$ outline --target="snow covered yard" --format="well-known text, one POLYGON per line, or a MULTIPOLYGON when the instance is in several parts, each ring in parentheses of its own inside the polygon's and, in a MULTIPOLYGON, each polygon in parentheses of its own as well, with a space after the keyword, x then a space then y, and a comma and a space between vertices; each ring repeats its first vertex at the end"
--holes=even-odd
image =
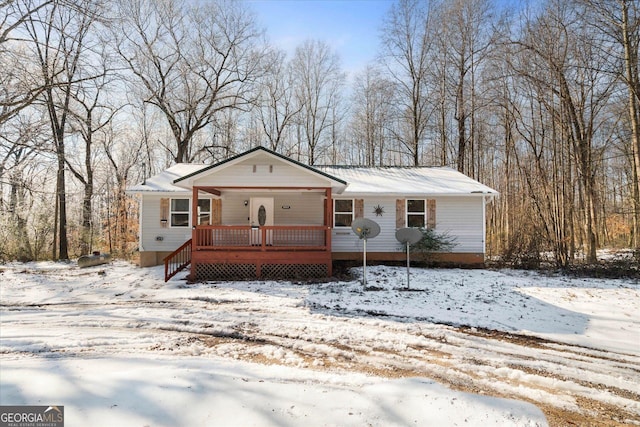
POLYGON ((358 281, 300 284, 282 281, 215 282, 187 285, 181 279, 163 283, 162 268, 140 269, 122 261, 83 270, 57 263, 12 264, 0 267, 0 404, 64 404, 67 425, 524 425, 607 425, 640 424, 640 293, 638 283, 624 280, 577 279, 518 271, 412 269, 411 290, 405 290, 406 269, 391 267, 370 267, 366 290, 358 281))

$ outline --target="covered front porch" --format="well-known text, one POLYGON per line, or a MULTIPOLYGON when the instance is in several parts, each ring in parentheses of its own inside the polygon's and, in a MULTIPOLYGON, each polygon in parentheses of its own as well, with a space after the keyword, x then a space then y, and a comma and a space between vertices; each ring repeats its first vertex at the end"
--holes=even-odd
POLYGON ((191 239, 165 259, 165 280, 191 264, 190 281, 244 278, 291 278, 326 277, 332 275, 331 238, 332 216, 332 187, 216 187, 195 185, 192 190, 190 216, 192 232, 191 239))

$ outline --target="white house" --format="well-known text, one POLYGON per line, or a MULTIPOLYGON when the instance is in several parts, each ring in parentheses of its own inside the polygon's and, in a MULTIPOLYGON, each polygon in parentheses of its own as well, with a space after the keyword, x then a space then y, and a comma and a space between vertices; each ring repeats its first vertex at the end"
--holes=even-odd
POLYGON ((308 166, 262 147, 258 147, 214 165, 177 164, 127 191, 140 197, 140 266, 150 266, 165 263, 166 279, 191 263, 191 279, 234 277, 328 276, 332 274, 333 260, 362 260, 362 242, 351 230, 351 221, 362 216, 377 221, 381 229, 379 236, 367 242, 367 259, 381 261, 401 260, 405 257, 395 237, 396 229, 406 227, 428 227, 447 234, 456 241, 452 252, 435 254, 435 260, 454 264, 483 265, 485 250, 485 205, 496 191, 450 168, 436 167, 384 167, 308 166))

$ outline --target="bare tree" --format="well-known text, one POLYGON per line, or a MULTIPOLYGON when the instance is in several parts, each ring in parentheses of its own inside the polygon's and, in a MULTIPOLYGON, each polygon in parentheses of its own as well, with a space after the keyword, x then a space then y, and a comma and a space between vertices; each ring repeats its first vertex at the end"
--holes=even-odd
POLYGON ((292 64, 296 85, 296 98, 300 109, 299 118, 307 147, 307 158, 310 165, 315 164, 317 155, 322 143, 326 131, 331 129, 332 123, 332 110, 338 101, 338 95, 344 83, 345 76, 340 67, 340 60, 337 54, 333 52, 327 43, 317 40, 307 40, 296 49, 292 64))
POLYGON ((4 123, 24 108, 28 107, 46 88, 41 81, 33 78, 29 53, 22 46, 24 34, 20 31, 38 14, 52 4, 54 0, 42 1, 31 1, 5 0, 0 2, 0 123, 4 123))
POLYGON ((393 114, 394 85, 392 81, 388 80, 377 67, 370 65, 354 79, 353 106, 351 127, 353 136, 361 148, 364 157, 360 162, 368 166, 385 165, 388 160, 386 152, 387 146, 386 142, 389 138, 389 125, 393 114))
POLYGON ((259 111, 261 124, 268 141, 270 150, 278 151, 287 130, 295 117, 302 109, 302 104, 295 102, 293 78, 290 65, 286 60, 286 54, 282 51, 272 51, 269 61, 269 71, 261 81, 261 94, 259 111))
POLYGON ((266 49, 261 43, 261 33, 257 28, 254 18, 243 3, 226 0, 218 0, 195 6, 182 1, 127 0, 119 3, 122 26, 116 30, 117 51, 136 79, 133 85, 143 99, 160 110, 166 119, 174 139, 175 145, 165 147, 177 162, 191 161, 203 147, 193 147, 193 135, 214 121, 217 113, 225 110, 247 108, 255 101, 254 83, 263 73, 262 57, 266 49))
POLYGON ((407 149, 414 165, 419 166, 421 155, 420 149, 424 139, 429 117, 433 109, 430 104, 427 89, 428 71, 430 64, 429 58, 433 48, 432 6, 430 2, 417 0, 402 0, 393 5, 383 24, 382 31, 382 57, 391 77, 397 84, 400 125, 399 129, 396 133, 396 137, 407 149))
MULTIPOLYGON (((24 23, 24 30, 28 36, 32 52, 38 64, 38 77, 44 90, 41 95, 42 102, 48 113, 57 164, 56 191, 56 230, 54 230, 54 241, 53 258, 68 259, 66 179, 65 175, 66 157, 65 141, 72 97, 74 86, 79 79, 78 74, 86 49, 85 42, 95 17, 97 3, 86 0, 80 0, 76 3, 70 4, 54 1, 48 7, 39 9, 32 14, 31 19, 24 23), (55 244, 56 239, 59 243, 57 255, 55 244)), ((29 0, 24 0, 19 6, 25 12, 34 8, 29 0)))
POLYGON ((443 24, 440 29, 439 38, 440 48, 444 57, 442 61, 445 71, 440 76, 445 80, 437 86, 442 87, 450 86, 454 96, 454 116, 457 126, 457 167, 460 172, 466 172, 475 175, 473 169, 477 135, 476 122, 478 107, 477 97, 478 73, 490 47, 495 41, 491 35, 492 11, 488 0, 453 0, 442 4, 438 11, 439 21, 443 24), (450 72, 445 70, 450 67, 450 72))
POLYGON ((134 236, 137 229, 137 219, 129 208, 131 201, 125 192, 127 187, 133 179, 145 179, 144 172, 137 167, 143 155, 147 137, 144 128, 137 128, 139 134, 135 135, 136 129, 132 129, 119 133, 114 129, 112 121, 107 121, 102 145, 110 166, 110 173, 106 179, 106 196, 107 200, 105 226, 110 251, 125 256, 129 254, 129 249, 128 245, 134 236), (139 175, 135 176, 136 170, 139 175))
POLYGON ((584 19, 593 32, 604 37, 607 42, 594 43, 593 48, 599 51, 604 59, 608 62, 605 67, 620 80, 626 89, 630 132, 629 150, 632 160, 632 180, 635 184, 632 189, 634 206, 632 244, 636 248, 640 248, 640 85, 639 62, 640 32, 640 7, 636 1, 628 0, 605 1, 599 0, 579 0, 575 2, 586 7, 586 13, 584 19))
MULTIPOLYGON (((562 141, 577 175, 579 195, 587 262, 596 261, 598 213, 597 205, 598 199, 596 180, 599 162, 603 148, 597 145, 597 134, 604 121, 602 114, 611 94, 612 81, 602 70, 601 58, 593 53, 593 39, 598 36, 583 29, 582 23, 575 18, 575 11, 560 2, 551 2, 542 15, 528 23, 522 39, 516 43, 522 50, 520 54, 534 59, 524 62, 527 66, 519 68, 518 73, 539 88, 540 97, 538 103, 551 114, 549 123, 539 122, 537 133, 546 126, 552 141, 562 141)), ((550 170, 556 172, 561 160, 552 151, 554 161, 550 170)), ((548 211, 553 211, 554 202, 550 199, 548 211)), ((548 176, 545 170, 540 169, 538 175, 548 176)), ((552 185, 557 182, 557 177, 547 184, 552 185)), ((557 145, 553 145, 553 150, 560 150, 557 145)), ((544 155, 547 149, 539 154, 544 155)))
POLYGON ((81 218, 80 255, 87 255, 92 248, 92 242, 94 233, 93 220, 94 173, 96 158, 95 148, 98 137, 104 139, 104 130, 109 124, 120 106, 108 104, 106 98, 112 78, 108 65, 110 58, 104 56, 95 58, 96 64, 90 68, 83 71, 95 77, 94 78, 80 82, 72 94, 70 130, 79 134, 82 142, 77 149, 78 154, 85 152, 82 160, 78 160, 78 156, 66 156, 65 161, 70 171, 84 188, 83 194, 81 218))
POLYGON ((45 123, 40 113, 36 110, 24 110, 15 114, 12 120, 0 126, 0 218, 6 233, 3 237, 4 243, 0 245, 0 259, 15 259, 26 261, 37 259, 45 242, 37 231, 39 227, 34 219, 43 217, 48 212, 37 212, 35 207, 42 188, 38 171, 44 166, 36 160, 43 143, 45 123))

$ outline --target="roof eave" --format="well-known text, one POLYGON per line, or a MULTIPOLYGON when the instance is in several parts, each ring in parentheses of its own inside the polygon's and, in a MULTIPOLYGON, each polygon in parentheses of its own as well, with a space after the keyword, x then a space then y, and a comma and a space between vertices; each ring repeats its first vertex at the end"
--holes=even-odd
POLYGON ((145 195, 153 194, 154 195, 190 195, 191 191, 186 189, 174 190, 175 191, 165 189, 161 190, 153 190, 132 189, 128 190, 125 190, 125 194, 134 195, 138 194, 145 195))
POLYGON ((346 192, 341 195, 354 197, 361 196, 396 197, 401 197, 405 198, 410 197, 452 197, 456 196, 459 197, 463 196, 474 197, 480 197, 489 196, 493 197, 500 194, 496 192, 452 192, 440 193, 432 192, 418 193, 396 192, 346 192))

